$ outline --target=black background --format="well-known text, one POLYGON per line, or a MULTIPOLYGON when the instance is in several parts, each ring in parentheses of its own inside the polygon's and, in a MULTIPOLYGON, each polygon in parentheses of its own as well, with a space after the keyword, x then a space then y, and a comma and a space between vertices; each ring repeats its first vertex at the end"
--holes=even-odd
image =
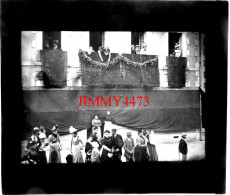
POLYGON ((86 2, 60 1, 13 1, 9 2, 3 1, 1 6, 2 20, 2 124, 2 181, 3 193, 15 194, 28 192, 47 193, 165 193, 225 193, 226 130, 227 86, 227 38, 228 2, 162 2, 100 1, 86 2), (204 116, 207 120, 206 133, 206 160, 202 161, 181 163, 177 162, 160 162, 152 164, 126 164, 109 166, 100 164, 94 165, 77 164, 72 166, 63 164, 57 165, 48 165, 44 167, 32 166, 21 166, 20 161, 21 144, 20 133, 23 122, 22 113, 21 59, 21 31, 63 31, 67 30, 78 31, 178 31, 193 31, 206 33, 206 66, 207 98, 204 116))

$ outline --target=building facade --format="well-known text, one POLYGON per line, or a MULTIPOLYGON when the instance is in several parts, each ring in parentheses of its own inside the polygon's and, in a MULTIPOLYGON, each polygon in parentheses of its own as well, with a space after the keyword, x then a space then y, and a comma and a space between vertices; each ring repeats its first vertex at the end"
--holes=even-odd
POLYGON ((146 49, 145 54, 150 55, 158 55, 159 80, 160 82, 159 87, 164 88, 168 88, 168 67, 166 58, 171 55, 175 45, 177 42, 179 44, 178 48, 181 57, 186 57, 187 62, 186 73, 186 82, 185 87, 188 88, 201 87, 205 92, 205 36, 203 33, 193 32, 131 32, 126 31, 124 32, 119 31, 115 32, 110 31, 100 32, 78 31, 64 31, 54 32, 32 31, 22 31, 21 38, 22 43, 21 46, 22 80, 22 86, 27 89, 32 88, 38 88, 44 86, 43 80, 37 77, 38 73, 42 70, 42 63, 40 54, 40 50, 43 50, 45 43, 53 39, 59 40, 61 50, 67 52, 67 83, 66 87, 82 87, 81 70, 81 65, 78 54, 79 49, 87 51, 91 45, 96 52, 99 46, 109 46, 111 53, 126 54, 131 54, 131 45, 147 46, 146 49), (80 76, 80 79, 74 79, 80 76))

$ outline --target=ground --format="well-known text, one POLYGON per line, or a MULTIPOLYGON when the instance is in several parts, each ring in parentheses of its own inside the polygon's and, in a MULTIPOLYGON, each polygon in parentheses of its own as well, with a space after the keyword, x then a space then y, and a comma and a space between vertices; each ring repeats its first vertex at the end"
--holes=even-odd
MULTIPOLYGON (((178 161, 179 159, 178 146, 179 140, 177 141, 173 141, 161 142, 157 144, 156 143, 157 154, 158 152, 159 161, 178 161)), ((205 158, 205 142, 201 142, 196 140, 188 141, 188 156, 187 156, 189 161, 194 160, 201 160, 205 158)), ((63 136, 60 136, 61 142, 62 143, 61 158, 62 163, 66 163, 66 156, 69 154, 71 135, 67 135, 63 136)), ((25 140, 21 142, 22 144, 22 156, 25 154, 24 150, 26 146, 27 141, 25 140)), ((83 156, 85 160, 85 153, 83 148, 83 156)), ((125 159, 123 155, 122 157, 122 161, 125 162, 125 159)), ((123 149, 123 153, 124 155, 124 151, 123 149)), ((48 153, 47 151, 47 155, 48 157, 48 153)))

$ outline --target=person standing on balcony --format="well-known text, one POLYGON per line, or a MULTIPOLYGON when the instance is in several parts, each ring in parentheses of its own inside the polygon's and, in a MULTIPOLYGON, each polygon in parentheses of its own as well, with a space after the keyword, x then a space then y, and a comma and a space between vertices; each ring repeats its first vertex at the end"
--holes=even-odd
POLYGON ((133 45, 131 45, 131 54, 136 54, 135 50, 135 46, 133 45))
POLYGON ((60 50, 61 51, 60 47, 59 46, 59 41, 58 40, 54 40, 53 43, 53 50, 60 50))
POLYGON ((92 46, 90 46, 89 49, 88 53, 87 51, 88 55, 94 54, 92 53, 96 52, 94 51, 92 46))
POLYGON ((147 47, 146 43, 143 43, 140 51, 140 54, 147 54, 147 47))
POLYGON ((49 49, 50 51, 50 45, 48 41, 46 41, 45 44, 44 50, 48 51, 49 49))
POLYGON ((102 62, 109 62, 111 57, 111 55, 109 47, 105 47, 105 49, 102 45, 101 47, 99 47, 98 53, 100 58, 102 62))
POLYGON ((140 54, 140 49, 139 45, 136 45, 135 48, 135 52, 136 54, 140 54))

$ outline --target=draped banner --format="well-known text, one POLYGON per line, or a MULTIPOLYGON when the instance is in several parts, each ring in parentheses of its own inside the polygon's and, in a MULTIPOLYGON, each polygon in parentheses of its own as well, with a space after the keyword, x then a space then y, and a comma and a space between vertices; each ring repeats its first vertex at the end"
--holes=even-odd
MULTIPOLYGON (((120 70, 120 65, 119 60, 117 63, 112 66, 108 66, 108 68, 102 68, 102 76, 103 75, 101 79, 102 79, 103 86, 109 87, 113 87, 122 85, 123 81, 122 83, 122 78, 120 70)), ((111 53, 111 60, 115 58, 118 54, 116 53, 111 53)), ((100 69, 101 69, 101 68, 97 68, 100 69)))
MULTIPOLYGON (((143 81, 142 81, 144 86, 160 87, 159 86, 159 74, 158 63, 158 59, 156 62, 151 65, 148 64, 148 65, 142 68, 142 77, 143 81)), ((142 62, 150 59, 155 57, 157 56, 147 55, 140 55, 140 61, 142 62)))
POLYGON ((24 130, 23 134, 31 133, 33 127, 42 125, 49 131, 54 124, 59 124, 60 129, 60 133, 67 134, 70 126, 73 126, 79 129, 87 129, 91 127, 92 119, 97 115, 103 120, 107 120, 107 111, 110 111, 111 121, 115 124, 136 130, 142 128, 153 129, 156 131, 164 131, 168 132, 175 131, 186 131, 198 129, 200 128, 200 107, 199 90, 166 90, 128 89, 85 89, 80 90, 27 90, 23 91, 24 109, 23 115, 24 117, 25 125, 22 129, 24 130), (124 102, 126 96, 129 103, 134 96, 135 98, 135 105, 131 104, 126 105, 124 102), (112 96, 116 96, 117 101, 121 95, 121 98, 118 105, 112 96), (139 96, 143 97, 142 103, 137 97, 139 96), (145 97, 149 97, 149 105, 148 103, 145 97), (89 100, 90 96, 95 106, 89 100), (80 97, 82 97, 82 105, 80 103, 80 97), (111 105, 108 100, 111 96, 111 105), (83 102, 85 96, 86 98, 86 103, 83 102), (101 98, 102 96, 105 101, 104 103, 101 98), (95 100, 98 96, 98 101, 95 100))
POLYGON ((168 70, 168 86, 172 88, 178 88, 185 87, 186 76, 186 72, 187 58, 185 57, 167 57, 166 60, 167 60, 168 70))
POLYGON ((101 61, 97 53, 93 53, 87 56, 91 58, 90 60, 85 58, 84 54, 81 50, 80 57, 81 64, 83 75, 83 85, 88 86, 108 86, 112 87, 119 86, 123 87, 127 86, 132 87, 140 87, 144 86, 159 87, 159 78, 158 61, 157 56, 153 55, 122 54, 122 56, 116 53, 111 53, 111 58, 110 62, 114 63, 107 65, 98 64, 101 61), (143 65, 139 64, 141 63, 146 63, 143 65), (99 65, 94 66, 95 63, 99 65), (94 62, 92 65, 92 59, 94 62), (114 58, 115 62, 113 62, 114 58))
POLYGON ((43 77, 44 83, 45 86, 54 87, 63 87, 67 85, 67 75, 66 71, 67 67, 67 53, 66 51, 52 50, 40 50, 41 60, 43 64, 43 69, 44 73, 43 77))

